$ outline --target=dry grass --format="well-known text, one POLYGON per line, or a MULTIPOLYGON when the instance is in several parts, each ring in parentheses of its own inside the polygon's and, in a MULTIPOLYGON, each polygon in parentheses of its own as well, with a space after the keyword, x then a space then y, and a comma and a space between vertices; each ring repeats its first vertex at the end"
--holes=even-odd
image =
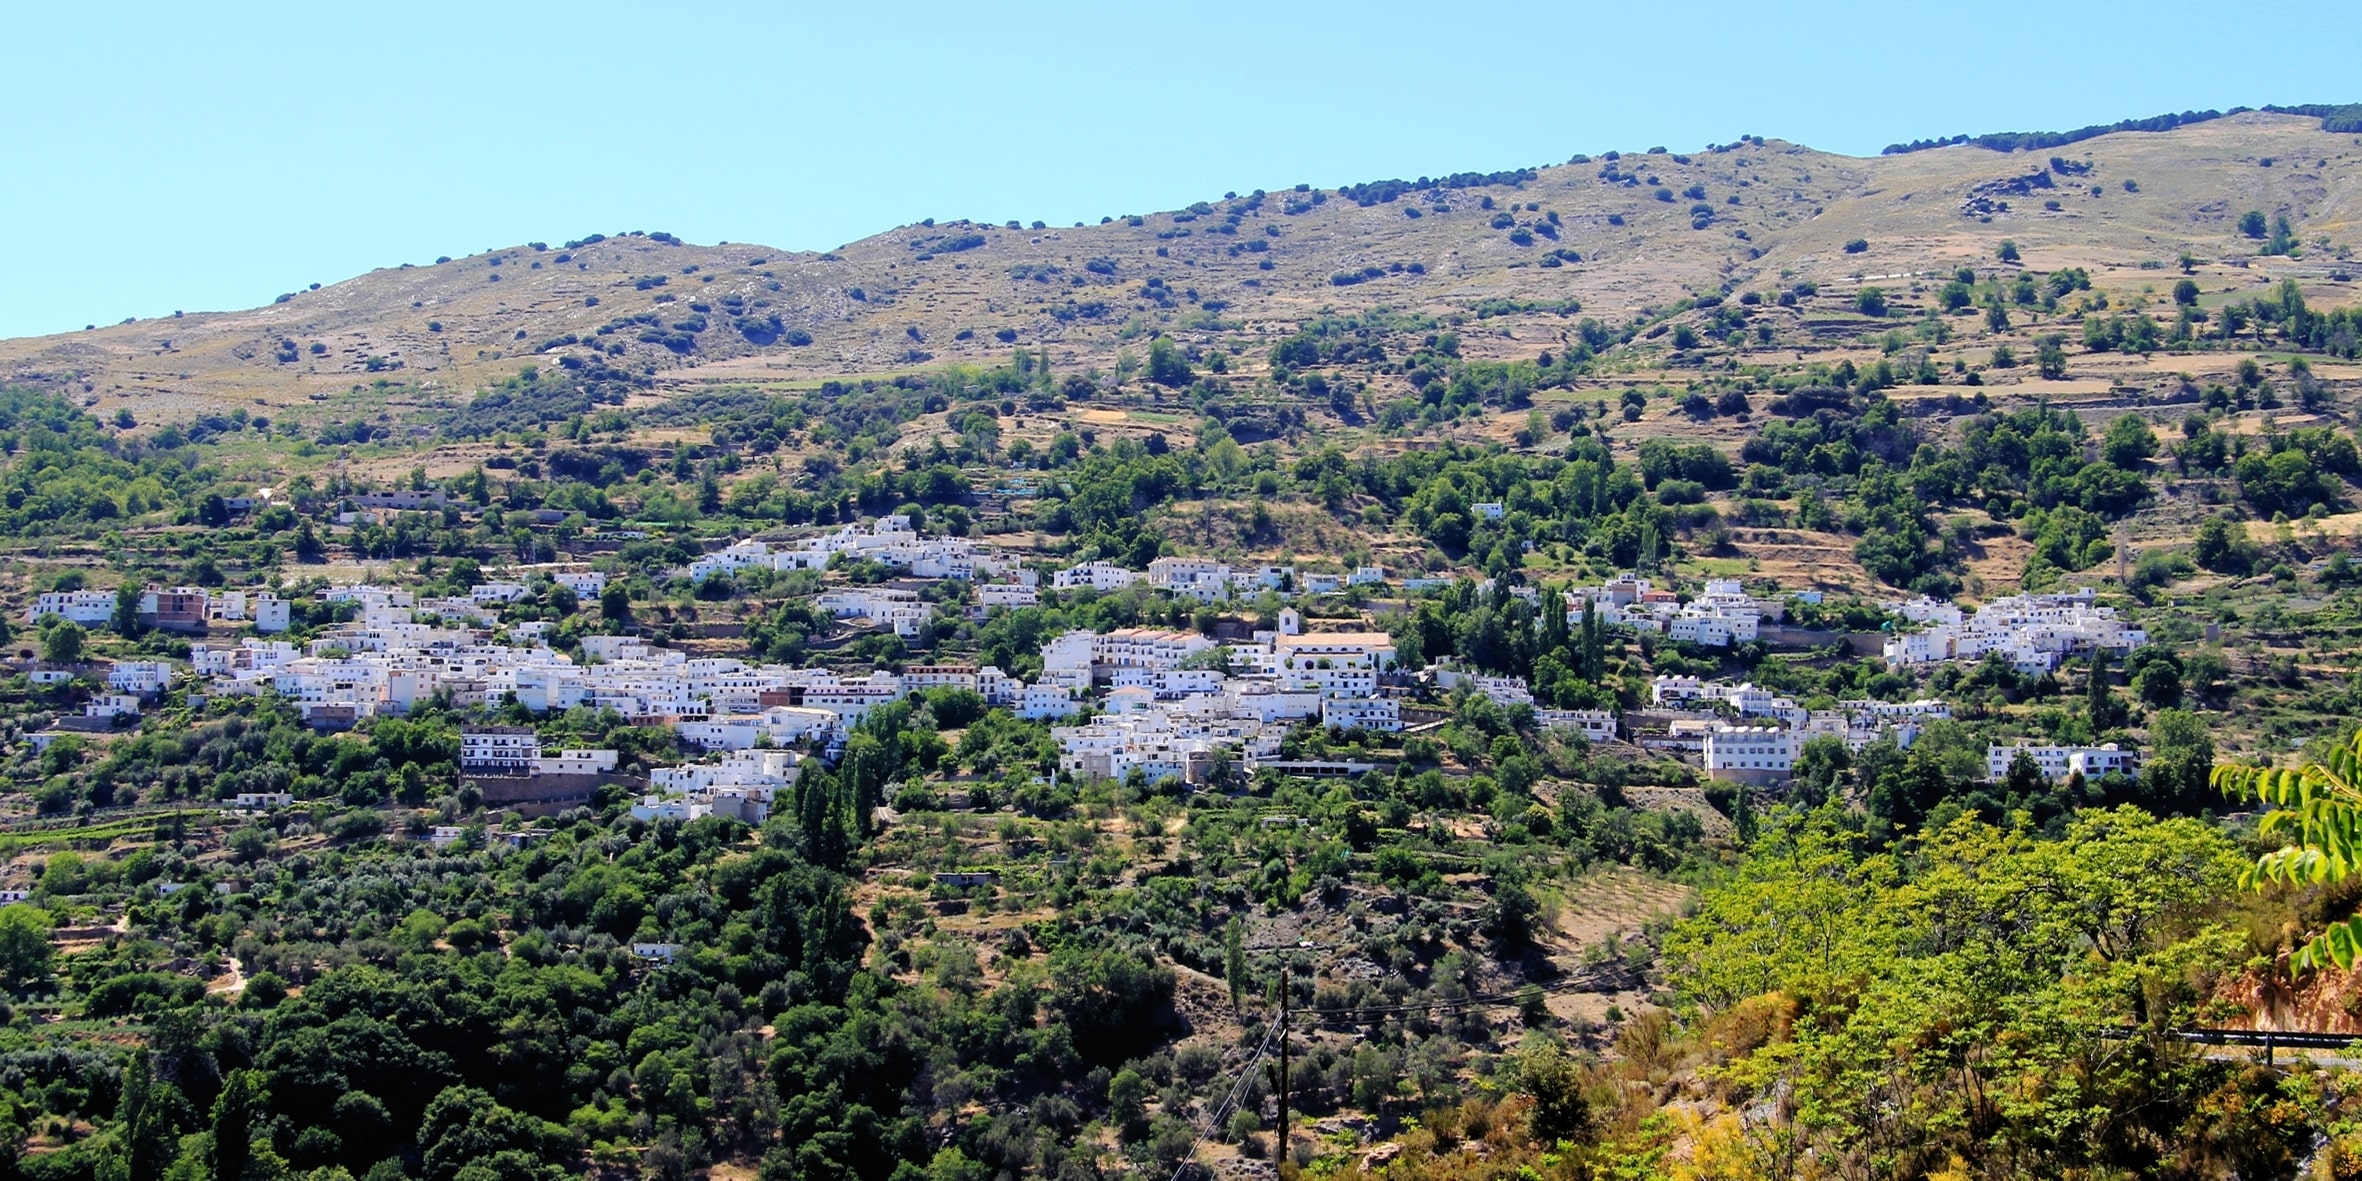
MULTIPOLYGON (((240 406, 286 413, 388 377, 424 402, 461 396, 530 362, 538 344, 646 311, 677 319, 696 301, 717 309, 696 357, 683 359, 626 331, 627 362, 654 367, 668 392, 720 382, 794 383, 907 368, 914 348, 943 363, 1005 357, 1000 330, 1049 353, 1062 371, 1112 368, 1118 351, 1145 347, 1126 321, 1205 344, 1264 343, 1325 309, 1462 312, 1483 300, 1581 301, 1586 313, 1614 322, 1694 293, 1807 279, 1850 292, 1860 275, 1897 292, 1963 264, 1988 268, 2001 238, 2018 241, 2029 268, 2088 267, 2098 285, 2161 303, 2175 272, 2141 269, 2192 251, 2210 304, 2296 276, 2321 300, 2342 299, 2319 260, 2258 259, 2232 225, 2245 209, 2290 210, 2306 239, 2351 240, 2362 212, 2362 146, 2302 118, 2250 114, 2160 134, 2119 133, 2060 151, 2091 166, 2089 177, 2020 199, 1986 222, 1961 212, 1971 188, 2038 170, 2045 158, 1959 147, 1865 161, 1777 142, 1691 157, 1626 156, 1618 166, 1674 192, 1703 184, 1714 222, 1691 229, 1691 199, 1600 181, 1601 161, 1545 169, 1529 184, 1448 192, 1448 214, 1408 198, 1363 209, 1337 196, 1294 216, 1281 209, 1296 194, 1272 194, 1225 235, 1223 211, 1039 231, 964 224, 894 229, 825 255, 614 238, 570 253, 519 247, 433 265, 380 270, 260 309, 140 321, 58 336, 0 342, 0 375, 73 393, 106 414, 123 405, 154 421, 240 406), (810 347, 756 346, 735 334, 717 303, 725 295, 752 301, 815 337, 810 347), (1222 304, 1217 325, 1141 298, 1145 279, 1222 304), (1518 247, 1489 222, 1513 205, 1522 225, 1557 214, 1559 238, 1518 247), (1343 288, 1329 277, 1350 268, 1423 266, 1343 288), (1074 300, 1105 302, 1104 316, 1064 320, 1052 315, 1074 300), (956 234, 982 234, 983 246, 921 258, 956 234), (1549 269, 1535 264, 1554 247, 1580 252, 1582 263, 1549 269), (279 340, 298 342, 297 362, 275 360, 279 340), (402 369, 368 372, 370 357, 401 361, 402 369), (1095 258, 1113 262, 1112 277, 1084 269, 1095 258), (1858 237, 1871 248, 1847 255, 1841 245, 1858 237)), ((1524 357, 1565 340, 1568 320, 1531 313, 1471 323, 1462 329, 1469 357, 1524 357)), ((1837 359, 1824 342, 1790 358, 1837 359)))

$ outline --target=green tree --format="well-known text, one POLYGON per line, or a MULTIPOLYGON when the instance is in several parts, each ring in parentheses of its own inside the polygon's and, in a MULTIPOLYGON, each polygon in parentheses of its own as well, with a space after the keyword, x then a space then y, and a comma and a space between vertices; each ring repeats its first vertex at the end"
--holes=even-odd
POLYGON ((1234 1012, 1238 1011, 1247 985, 1247 967, 1243 941, 1243 923, 1234 915, 1224 929, 1224 974, 1234 1012))
POLYGON ((806 856, 815 863, 833 869, 842 868, 851 851, 852 842, 846 830, 845 807, 838 780, 824 772, 808 771, 798 781, 796 788, 798 826, 806 856))
POLYGON ((2133 686, 2138 697, 2149 705, 2169 709, 2180 705, 2183 694, 2182 672, 2174 661, 2158 660, 2145 665, 2134 677, 2133 686))
POLYGON ((2245 523, 2217 515, 2203 522, 2195 533, 2192 558, 2201 568, 2220 573, 2240 574, 2246 572, 2251 562, 2245 523))
POLYGON ((212 1172, 215 1181, 244 1180, 254 1159, 253 1143, 258 1122, 268 1118, 268 1100, 263 1072, 253 1070, 241 1070, 230 1073, 214 1105, 211 1123, 212 1172))
POLYGON ((20 996, 49 984, 54 952, 49 936, 54 921, 48 911, 27 904, 19 903, 0 908, 0 985, 20 996))
POLYGON ((632 618, 629 592, 620 581, 608 583, 600 595, 601 618, 608 623, 628 624, 632 618))
POLYGON ((2105 435, 2101 450, 2102 459, 2112 466, 2129 471, 2139 471, 2157 450, 2157 442, 2153 431, 2144 418, 2136 413, 2121 415, 2111 423, 2105 435))
POLYGON ((1107 948, 1067 947, 1052 953, 1048 967, 1053 987, 1049 1002, 1052 1011, 1073 1036, 1073 1043, 1086 1058, 1111 1065, 1124 1061, 1157 1042, 1159 1029, 1168 1021, 1176 981, 1171 970, 1138 953, 1107 948))
POLYGON ((861 838, 870 835, 875 809, 883 802, 886 785, 896 772, 895 762, 878 737, 864 727, 857 730, 849 739, 838 769, 839 776, 852 798, 855 831, 861 838))
POLYGON ((478 1177, 503 1181, 550 1181, 571 1175, 560 1163, 572 1157, 577 1145, 567 1129, 495 1102, 490 1094, 470 1087, 454 1086, 441 1090, 425 1108, 417 1138, 427 1177, 434 1181, 474 1181, 478 1177))
POLYGON ((2268 222, 2262 211, 2249 211, 2241 216, 2238 222, 2238 229, 2246 237, 2259 240, 2264 239, 2268 232, 2268 222))
POLYGON ((2200 289, 2194 280, 2187 278, 2177 281, 2172 291, 2174 302, 2181 306, 2194 306, 2199 301, 2200 289))
POLYGON ((2055 334, 2043 336, 2038 342, 2037 363, 2038 372, 2044 379, 2057 380, 2065 378, 2067 374, 2067 355, 2063 347, 2063 338, 2055 334))
POLYGON ((1918 1160, 1961 1160, 1972 1175, 2078 1174, 2124 1132, 2124 1113, 2148 1100, 2215 1093, 2222 1075, 2182 1073, 2181 1059, 2140 1050, 2141 1039, 2096 1048, 2087 1032, 2099 1023, 2153 1028, 2193 1021, 2205 993, 2180 982, 2236 968, 2243 956, 2237 941, 2208 921, 2238 870, 2232 843, 2206 823, 2125 808, 2077 814, 2055 840, 1965 817, 1923 833, 1906 854, 1871 841, 1838 809, 1779 817, 1728 881, 1702 891, 1695 911, 1664 937, 1668 974, 1685 1000, 1717 1010, 1719 1028, 1787 1028, 1773 1047, 1733 1063, 1760 1086, 1777 1087, 1796 1119, 1772 1130, 1787 1151, 1848 1160, 1890 1151, 1918 1160), (2038 1098, 2019 1083, 2040 1077, 2038 1098))
POLYGON ((127 580, 118 587, 110 625, 118 634, 128 637, 136 637, 144 632, 140 609, 145 592, 145 584, 127 580))
POLYGON ((2017 244, 2012 240, 2003 240, 1999 245, 1996 251, 1997 258, 2004 263, 2018 263, 2021 257, 2017 244))
MULTIPOLYGON (((2216 752, 2208 727, 2194 712, 2177 709, 2162 709, 2150 718, 2150 752, 2140 771, 2143 785, 2153 810, 2195 810, 2205 797, 2216 752)), ((2152 663, 2150 669, 2168 666, 2152 663)))
POLYGON ((1517 1077, 1520 1089, 1533 1098, 1529 1114, 1529 1134, 1536 1140, 1546 1144, 1582 1139, 1592 1129, 1595 1117, 1584 1089, 1584 1072, 1554 1046, 1545 1044, 1526 1052, 1518 1060, 1517 1077))
POLYGON ((137 1050, 123 1069, 122 1092, 117 1108, 114 1143, 97 1170, 98 1181, 138 1181, 162 1177, 178 1155, 178 1138, 188 1120, 187 1103, 173 1083, 157 1078, 151 1054, 145 1049, 137 1050))
POLYGON ((2110 681, 2108 650, 2103 648, 2095 648, 2090 659, 2087 681, 2086 718, 2092 732, 2095 736, 2118 725, 2122 719, 2119 706, 2114 697, 2110 681))
POLYGON ((1789 792, 1791 800, 1801 807, 1814 808, 1834 797, 1843 775, 1852 766, 1852 754, 1844 739, 1835 735, 1823 734, 1805 740, 1794 764, 1789 792))
POLYGON ((1194 379, 1194 374, 1185 356, 1169 337, 1159 336, 1150 343, 1147 376, 1155 383, 1174 388, 1186 387, 1194 379))
MULTIPOLYGON (((2240 885, 2260 891, 2278 885, 2300 888, 2330 886, 2346 881, 2362 861, 2362 729, 2319 761, 2307 760, 2295 768, 2236 764, 2214 766, 2210 777, 2214 788, 2235 800, 2251 800, 2271 807, 2257 827, 2264 839, 2285 838, 2280 848, 2262 855, 2240 875, 2240 885)), ((2362 915, 2333 920, 2291 958, 2293 972, 2326 967, 2352 968, 2362 957, 2362 915)))
POLYGON ((71 621, 63 621, 41 633, 41 647, 43 659, 54 663, 65 664, 79 663, 84 655, 86 633, 81 626, 71 621))
POLYGON ((1110 1120, 1121 1128, 1133 1128, 1145 1121, 1145 1102, 1151 1092, 1147 1080, 1134 1069, 1127 1067, 1113 1074, 1108 1086, 1108 1111, 1110 1120))

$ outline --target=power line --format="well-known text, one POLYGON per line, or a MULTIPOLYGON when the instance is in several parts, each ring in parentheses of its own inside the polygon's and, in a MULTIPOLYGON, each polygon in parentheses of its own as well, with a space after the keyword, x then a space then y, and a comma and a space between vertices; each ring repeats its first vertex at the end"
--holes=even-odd
POLYGON ((1514 992, 1488 994, 1459 999, 1372 1006, 1350 1006, 1297 1009, 1298 1014, 1321 1015, 1386 1014, 1474 1008, 1501 1007, 1520 1004, 1533 994, 1587 989, 1598 981, 1592 974, 1543 983, 1524 985, 1514 992))
MULTIPOLYGON (((1354 1014, 1383 1014, 1499 1007, 1524 1004, 1531 996, 1585 988, 1597 982, 1595 973, 1525 986, 1512 993, 1499 993, 1414 1004, 1291 1009, 1283 999, 1280 1020, 1272 1024, 1238 1075, 1237 1079, 1222 1101, 1209 1110, 1171 1179, 1181 1181, 1205 1144, 1242 1101, 1263 1062, 1287 1034, 1295 1016, 1332 1016, 1354 1014)), ((1281 1128, 1286 1128, 1286 1091, 1281 1090, 1281 1128)), ((1284 1136, 1276 1151, 1284 1154, 1288 1149, 1284 1136)))
POLYGON ((1280 1033, 1280 1026, 1275 1025, 1268 1029, 1264 1038, 1239 1073, 1237 1080, 1221 1102, 1208 1112, 1189 1149, 1176 1168, 1172 1181, 1180 1181, 1186 1171, 1195 1161, 1204 1144, 1243 1098, 1262 1063, 1280 1033))

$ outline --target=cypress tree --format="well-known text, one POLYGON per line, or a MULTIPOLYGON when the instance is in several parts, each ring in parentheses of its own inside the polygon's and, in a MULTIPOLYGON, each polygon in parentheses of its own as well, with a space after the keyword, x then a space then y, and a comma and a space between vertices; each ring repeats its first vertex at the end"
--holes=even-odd
POLYGON ((2101 732, 2114 727, 2117 721, 2115 704, 2109 682, 2108 655, 2105 648, 2096 648, 2091 658, 2089 674, 2087 716, 2095 741, 2101 732))
POLYGON ((254 1125, 263 1114, 267 1103, 260 1072, 242 1069, 231 1074, 215 1104, 212 1116, 213 1175, 216 1181, 238 1181, 245 1176, 251 1159, 254 1125))

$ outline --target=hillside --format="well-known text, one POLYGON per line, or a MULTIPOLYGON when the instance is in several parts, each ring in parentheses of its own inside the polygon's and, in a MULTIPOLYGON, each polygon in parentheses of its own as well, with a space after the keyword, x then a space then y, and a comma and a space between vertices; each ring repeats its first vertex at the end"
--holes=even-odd
MULTIPOLYGON (((741 244, 702 246, 624 235, 581 246, 519 246, 431 265, 383 269, 251 311, 182 315, 0 343, 0 378, 75 392, 95 410, 163 421, 236 406, 284 406, 385 378, 429 392, 466 393, 578 338, 596 340, 673 389, 706 383, 798 381, 1000 357, 1013 345, 1047 349, 1062 370, 1112 370, 1123 342, 1149 330, 1201 344, 1284 336, 1325 309, 1468 313, 1485 306, 1567 304, 1614 325, 1688 297, 1757 284, 1925 274, 1990 259, 2000 240, 2016 240, 2031 267, 2087 267, 2099 283, 2189 254, 2239 265, 2219 275, 2224 287, 2267 287, 2284 275, 2326 280, 2362 215, 2362 142, 2305 117, 2249 113, 2160 133, 2120 132, 2058 150, 2072 175, 2052 172, 2048 153, 1998 153, 1970 145, 1858 160, 1771 140, 1682 155, 1638 152, 1510 174, 1359 192, 1276 190, 1091 226, 1018 229, 960 221, 899 228, 818 256, 741 244), (2304 244, 2330 243, 2301 262, 2258 261, 2235 223, 2247 209, 2288 216, 2304 244)), ((1521 339, 1554 339, 1565 327, 1554 313, 1504 317, 1521 339)))
MULTIPOLYGON (((2362 305, 2350 276, 2362 142, 2310 115, 2246 113, 2008 153, 1960 143, 1855 160, 1769 140, 1346 189, 1282 189, 1062 230, 936 221, 812 255, 627 232, 384 270, 255 308, 0 342, 0 1179, 1189 1181, 2362 1176, 2361 1080, 2344 1060, 2200 1043, 2297 1030, 2332 1048, 2362 1030, 2354 983, 2305 959, 2362 946, 2347 846, 2311 881, 2241 879, 2274 845, 2268 767, 2326 760, 2309 785, 2362 766, 2362 305)), ((2319 844, 2362 829, 2329 790, 2319 844)))

